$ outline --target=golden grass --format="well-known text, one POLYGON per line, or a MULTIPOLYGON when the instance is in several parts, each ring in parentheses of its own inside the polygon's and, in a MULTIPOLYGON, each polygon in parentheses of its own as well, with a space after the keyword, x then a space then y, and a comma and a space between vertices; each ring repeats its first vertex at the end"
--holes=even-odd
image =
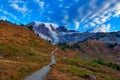
POLYGON ((37 64, 35 64, 29 63, 31 64, 27 63, 24 63, 12 61, 7 60, 3 60, 1 61, 0 62, 0 80, 19 80, 23 78, 37 69, 39 69, 41 67, 43 67, 37 64))
POLYGON ((76 76, 75 76, 65 73, 53 68, 47 77, 50 79, 57 80, 83 80, 83 79, 76 76))
POLYGON ((42 39, 35 35, 32 31, 25 27, 19 26, 13 24, 0 21, 0 59, 0 80, 21 80, 26 77, 26 76, 31 74, 33 72, 48 64, 49 64, 51 57, 51 53, 55 48, 56 47, 52 45, 48 42, 42 39))
POLYGON ((57 55, 56 60, 57 58, 57 63, 53 68, 51 72, 48 76, 48 78, 50 78, 54 80, 54 79, 57 80, 61 80, 60 75, 62 78, 62 80, 67 80, 68 77, 70 77, 70 80, 85 80, 85 77, 91 75, 95 76, 97 79, 98 80, 119 80, 120 78, 120 71, 118 71, 109 67, 98 64, 93 62, 89 60, 85 60, 78 58, 70 58, 57 55), (66 75, 63 77, 61 76, 66 75), (57 75, 59 74, 60 76, 57 75), (75 79, 73 78, 76 77, 75 79))

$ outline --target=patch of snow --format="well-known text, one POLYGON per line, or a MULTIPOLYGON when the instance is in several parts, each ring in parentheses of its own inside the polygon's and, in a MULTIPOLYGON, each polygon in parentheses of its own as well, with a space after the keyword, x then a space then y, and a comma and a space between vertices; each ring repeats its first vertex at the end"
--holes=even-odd
POLYGON ((55 30, 58 26, 59 25, 52 23, 47 23, 39 22, 35 22, 34 26, 33 24, 33 29, 36 34, 37 34, 42 38, 49 41, 49 40, 54 44, 58 43, 59 41, 58 34, 51 28, 53 27, 55 30), (37 26, 38 28, 40 24, 44 24, 47 29, 49 29, 49 33, 53 39, 51 39, 51 38, 47 36, 42 34, 35 29, 37 26), (52 25, 53 26, 51 26, 51 25, 52 25))
POLYGON ((53 44, 54 42, 54 44, 59 42, 58 34, 57 33, 53 31, 52 33, 51 31, 51 34, 54 39, 53 44))
POLYGON ((55 29, 59 27, 60 26, 54 23, 42 22, 35 21, 35 26, 38 26, 43 23, 44 25, 45 23, 45 27, 46 27, 50 30, 52 30, 50 25, 53 25, 51 26, 55 29))
POLYGON ((49 41, 52 41, 52 39, 40 33, 35 30, 34 29, 34 33, 38 35, 42 38, 49 41))
POLYGON ((49 25, 51 27, 50 25, 53 25, 51 26, 55 29, 59 27, 60 26, 54 23, 44 23, 45 25, 49 25))
POLYGON ((118 40, 112 40, 108 37, 103 37, 105 38, 100 38, 99 40, 104 42, 111 43, 118 43, 118 40))
POLYGON ((38 22, 34 22, 36 23, 32 26, 35 27, 37 27, 42 23, 38 22))

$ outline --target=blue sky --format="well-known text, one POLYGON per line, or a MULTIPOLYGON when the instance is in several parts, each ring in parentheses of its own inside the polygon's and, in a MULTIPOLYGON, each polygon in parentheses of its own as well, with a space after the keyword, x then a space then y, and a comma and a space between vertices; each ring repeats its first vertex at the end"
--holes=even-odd
POLYGON ((45 22, 55 23, 56 24, 65 26, 69 29, 71 29, 76 30, 82 32, 86 31, 97 32, 103 32, 116 31, 120 30, 120 0, 0 0, 0 19, 8 20, 10 21, 18 24, 22 23, 26 24, 30 22, 36 21, 45 22))

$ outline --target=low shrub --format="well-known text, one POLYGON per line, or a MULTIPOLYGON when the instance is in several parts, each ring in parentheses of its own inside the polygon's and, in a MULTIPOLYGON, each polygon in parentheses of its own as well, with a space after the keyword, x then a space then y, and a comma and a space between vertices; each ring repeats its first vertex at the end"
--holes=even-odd
POLYGON ((95 62, 101 65, 103 65, 114 69, 120 71, 120 65, 117 64, 112 62, 106 62, 104 59, 100 58, 92 61, 95 62))

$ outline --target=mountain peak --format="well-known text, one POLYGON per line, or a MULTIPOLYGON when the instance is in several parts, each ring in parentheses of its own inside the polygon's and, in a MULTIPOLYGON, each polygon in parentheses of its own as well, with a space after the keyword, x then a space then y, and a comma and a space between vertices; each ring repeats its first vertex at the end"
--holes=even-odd
POLYGON ((89 39, 93 39, 98 40, 105 42, 112 43, 116 43, 120 44, 120 37, 119 39, 120 34, 119 34, 120 32, 104 33, 81 33, 74 30, 68 30, 66 27, 62 26, 58 26, 57 24, 51 23, 36 22, 33 22, 28 24, 30 26, 32 26, 32 28, 35 34, 39 35, 40 37, 48 41, 49 41, 54 44, 63 43, 69 43, 73 42, 72 43, 81 41, 85 41, 89 39))
POLYGON ((28 26, 32 26, 32 28, 35 34, 39 35, 40 37, 53 43, 54 44, 58 42, 58 36, 56 30, 59 26, 57 24, 51 23, 47 23, 35 21, 36 22, 29 23, 28 26))

